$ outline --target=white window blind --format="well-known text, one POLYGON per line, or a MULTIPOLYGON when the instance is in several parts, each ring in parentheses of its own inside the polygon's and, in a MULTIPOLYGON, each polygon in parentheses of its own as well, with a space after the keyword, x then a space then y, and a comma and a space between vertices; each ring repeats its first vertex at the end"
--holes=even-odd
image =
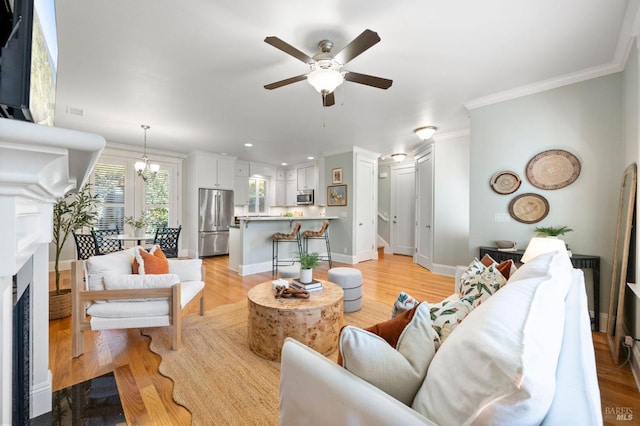
POLYGON ((121 232, 124 228, 123 219, 125 215, 125 192, 126 170, 125 165, 115 164, 97 163, 93 173, 93 192, 98 195, 100 201, 97 206, 98 215, 98 219, 95 226, 98 229, 114 229, 117 227, 121 232))

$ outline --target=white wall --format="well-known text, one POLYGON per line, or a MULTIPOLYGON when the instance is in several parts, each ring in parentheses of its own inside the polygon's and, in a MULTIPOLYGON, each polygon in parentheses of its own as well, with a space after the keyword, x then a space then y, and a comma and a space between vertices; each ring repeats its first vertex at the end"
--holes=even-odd
POLYGON ((622 90, 623 84, 622 73, 611 75, 476 109, 471 111, 470 180, 470 231, 469 246, 470 254, 477 255, 478 246, 492 245, 493 241, 501 239, 516 241, 520 247, 525 247, 538 225, 555 226, 565 225, 575 229, 564 238, 575 253, 601 256, 600 281, 600 308, 605 312, 608 306, 612 258, 616 226, 617 206, 621 177, 626 165, 623 123, 622 90), (525 166, 532 156, 549 149, 562 149, 570 151, 580 160, 582 168, 579 178, 570 186, 557 190, 541 190, 532 186, 525 177, 525 166), (508 203, 513 197, 528 192, 540 194, 548 200, 551 209, 547 218, 537 224, 523 224, 513 220, 508 223, 495 223, 494 213, 508 213, 508 203), (499 195, 491 190, 488 179, 500 170, 510 170, 519 174, 524 182, 515 194, 499 195))

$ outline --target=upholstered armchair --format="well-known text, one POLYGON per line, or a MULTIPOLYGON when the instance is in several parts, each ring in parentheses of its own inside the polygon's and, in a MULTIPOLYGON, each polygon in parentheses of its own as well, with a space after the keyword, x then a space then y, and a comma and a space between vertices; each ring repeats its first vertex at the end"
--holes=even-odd
POLYGON ((136 256, 136 250, 143 251, 140 247, 72 262, 72 357, 79 357, 84 351, 83 333, 87 330, 121 329, 155 327, 172 327, 172 346, 174 350, 181 346, 181 320, 184 310, 193 302, 199 301, 200 316, 204 311, 204 292, 205 270, 201 259, 166 259, 162 254, 163 262, 168 263, 168 273, 153 273, 156 257, 144 251, 144 257, 136 256), (134 258, 138 273, 133 273, 134 258))

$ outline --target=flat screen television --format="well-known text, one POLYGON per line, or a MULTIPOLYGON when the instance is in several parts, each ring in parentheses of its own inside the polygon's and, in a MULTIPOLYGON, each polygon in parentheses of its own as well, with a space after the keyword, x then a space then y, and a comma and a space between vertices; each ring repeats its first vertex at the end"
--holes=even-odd
POLYGON ((54 0, 2 0, 0 17, 3 29, 0 33, 0 109, 0 117, 29 121, 53 127, 54 122, 57 60, 57 39, 54 0))

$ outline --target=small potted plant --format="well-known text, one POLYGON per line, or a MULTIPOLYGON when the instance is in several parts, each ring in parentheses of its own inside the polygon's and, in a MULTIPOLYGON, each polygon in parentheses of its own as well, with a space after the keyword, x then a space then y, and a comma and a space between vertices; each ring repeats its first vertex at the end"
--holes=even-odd
POLYGON ((319 254, 315 252, 311 253, 303 252, 299 252, 299 261, 301 266, 300 277, 300 282, 306 284, 313 282, 312 274, 313 268, 317 267, 319 263, 319 254))
POLYGON ((556 237, 561 236, 569 232, 573 231, 572 229, 566 226, 559 227, 535 227, 536 236, 543 237, 556 237))
POLYGON ((140 237, 144 236, 146 230, 147 220, 147 216, 145 211, 141 211, 140 217, 136 218, 133 216, 124 216, 124 223, 134 228, 134 234, 136 237, 140 237))

